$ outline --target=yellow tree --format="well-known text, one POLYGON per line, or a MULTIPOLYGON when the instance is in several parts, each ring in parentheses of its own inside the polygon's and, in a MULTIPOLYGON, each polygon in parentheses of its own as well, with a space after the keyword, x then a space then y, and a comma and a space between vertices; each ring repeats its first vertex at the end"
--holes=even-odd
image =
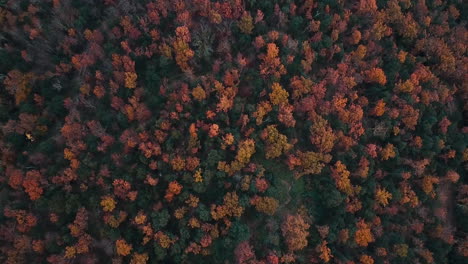
POLYGON ((221 205, 214 205, 214 203, 211 207, 211 215, 214 220, 218 220, 223 218, 226 217, 240 217, 245 209, 243 207, 239 205, 239 200, 238 195, 234 192, 228 192, 224 197, 223 202, 225 202, 221 205))
POLYGON ((129 255, 132 249, 132 246, 129 244, 123 239, 120 239, 115 242, 115 243, 117 254, 121 256, 125 256, 129 255))
POLYGON ((263 197, 255 196, 251 201, 251 205, 252 203, 255 207, 257 211, 264 213, 268 215, 273 215, 276 211, 279 206, 279 202, 275 198, 269 197, 263 197))
POLYGON ((348 195, 352 195, 353 189, 349 178, 350 174, 350 173, 347 169, 346 165, 341 162, 342 161, 337 161, 332 169, 331 167, 332 175, 332 177, 335 181, 337 188, 338 189, 348 195))
POLYGON ((313 152, 304 152, 298 151, 293 155, 288 155, 288 164, 291 170, 298 166, 298 170, 295 173, 295 178, 299 178, 304 175, 309 174, 319 174, 325 166, 325 162, 326 163, 330 162, 332 155, 313 152))
POLYGON ((263 119, 271 110, 272 112, 272 107, 270 103, 267 101, 261 101, 261 102, 257 104, 257 110, 253 113, 253 117, 257 118, 256 119, 256 123, 257 125, 261 125, 263 123, 263 119))
POLYGON ((176 62, 183 71, 189 70, 190 66, 188 65, 188 61, 195 55, 193 51, 194 50, 191 50, 189 46, 190 38, 190 34, 189 30, 186 26, 176 27, 176 37, 172 44, 174 49, 176 62))
POLYGON ((378 188, 376 191, 375 195, 375 199, 377 202, 378 203, 383 206, 387 206, 389 202, 390 199, 392 199, 392 194, 385 190, 385 188, 378 188))
POLYGON ((236 172, 240 170, 249 163, 251 157, 255 152, 255 141, 252 139, 247 139, 245 140, 240 142, 236 156, 234 161, 229 164, 225 162, 219 162, 218 165, 218 169, 227 173, 230 175, 232 175, 236 172))
POLYGON ((395 147, 390 143, 388 143, 382 150, 380 154, 381 154, 381 159, 383 160, 387 160, 391 158, 394 158, 396 155, 395 151, 395 147))
POLYGON ((251 15, 246 11, 245 10, 238 24, 239 28, 240 29, 242 33, 249 34, 251 34, 253 29, 254 29, 253 19, 251 15))
POLYGON ((266 142, 266 157, 267 159, 276 158, 280 156, 281 154, 286 152, 292 148, 293 146, 287 142, 287 138, 284 134, 280 134, 275 125, 269 125, 268 127, 263 130, 262 137, 266 142))
POLYGON ((288 103, 288 99, 289 93, 285 90, 282 87, 279 83, 275 82, 272 86, 272 91, 269 95, 271 103, 274 105, 279 105, 288 103))
POLYGON ((192 90, 192 96, 196 99, 194 100, 200 101, 204 100, 206 97, 206 93, 204 89, 199 85, 192 90))

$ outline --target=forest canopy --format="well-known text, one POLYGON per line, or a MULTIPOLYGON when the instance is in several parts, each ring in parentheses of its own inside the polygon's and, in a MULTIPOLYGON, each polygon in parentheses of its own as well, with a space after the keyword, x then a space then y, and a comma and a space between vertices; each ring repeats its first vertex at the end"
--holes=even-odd
POLYGON ((418 263, 423 264, 468 263, 468 60, 467 1, 460 0, 125 0, 0 0, 0 263, 26 263, 214 263, 259 264, 298 263, 381 264, 418 263))

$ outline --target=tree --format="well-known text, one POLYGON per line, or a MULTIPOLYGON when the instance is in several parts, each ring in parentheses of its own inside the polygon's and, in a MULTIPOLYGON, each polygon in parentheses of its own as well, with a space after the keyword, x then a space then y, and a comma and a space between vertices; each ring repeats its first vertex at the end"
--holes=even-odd
POLYGON ((331 167, 332 174, 332 178, 336 181, 335 182, 337 189, 343 192, 348 195, 351 195, 353 192, 353 187, 352 187, 350 179, 349 180, 350 173, 347 169, 346 165, 344 165, 341 161, 337 161, 332 169, 331 167))
POLYGON ((132 258, 130 262, 130 264, 146 264, 148 262, 149 258, 148 254, 146 253, 144 253, 140 254, 135 252, 134 254, 133 252, 132 258))
POLYGON ((318 153, 309 151, 310 152, 304 152, 298 151, 294 154, 289 154, 287 163, 290 169, 292 170, 297 167, 295 172, 295 176, 297 179, 307 174, 319 174, 325 166, 325 163, 327 163, 331 160, 331 156, 327 154, 318 153))
POLYGON ((333 148, 336 137, 328 123, 329 122, 321 117, 322 116, 317 115, 314 119, 313 123, 309 130, 310 132, 310 140, 313 145, 316 146, 320 153, 329 153, 333 148))
POLYGON ((18 190, 21 188, 23 181, 24 176, 22 171, 18 169, 16 169, 10 166, 9 165, 6 169, 6 175, 8 178, 8 183, 10 187, 16 190, 18 190))
POLYGON ((385 85, 387 81, 386 76, 384 72, 381 68, 373 68, 364 72, 366 82, 372 83, 376 83, 381 85, 385 85))
POLYGON ((280 106, 278 116, 278 120, 287 127, 294 127, 296 123, 296 121, 293 116, 293 112, 294 108, 292 105, 287 104, 283 104, 281 105, 280 106))
POLYGON ((223 205, 212 205, 211 210, 211 215, 214 220, 218 220, 223 218, 227 216, 230 217, 240 217, 245 209, 243 207, 239 205, 239 199, 236 193, 234 192, 228 192, 224 197, 223 201, 223 205))
POLYGON ((234 253, 235 255, 236 263, 240 264, 253 263, 254 260, 255 262, 255 254, 252 247, 249 243, 248 241, 244 241, 240 243, 239 243, 236 248, 234 253))
POLYGON ((382 100, 384 99, 380 99, 377 103, 375 107, 373 108, 372 113, 373 115, 378 116, 378 117, 383 115, 385 113, 385 109, 386 103, 382 100))
POLYGON ((372 234, 369 226, 365 221, 361 219, 356 223, 357 229, 355 233, 355 241, 358 245, 363 247, 367 247, 369 243, 374 242, 374 238, 372 234))
POLYGON ((170 182, 168 187, 166 191, 165 199, 169 202, 171 202, 175 196, 181 193, 183 186, 181 185, 176 181, 171 181, 173 182, 170 182))
POLYGON ((392 199, 392 194, 385 190, 385 188, 378 188, 376 191, 375 195, 375 199, 377 202, 378 203, 383 206, 387 206, 389 202, 390 199, 392 199))
POLYGON ((267 159, 276 158, 280 156, 281 154, 286 152, 291 149, 293 145, 287 142, 287 137, 284 135, 280 134, 276 127, 277 126, 269 125, 264 131, 263 129, 262 138, 266 141, 266 145, 265 154, 267 159))
POLYGON ((199 85, 197 85, 192 91, 192 96, 196 99, 194 100, 200 101, 205 100, 207 96, 205 90, 199 85))
POLYGON ((252 198, 250 202, 255 206, 256 210, 262 213, 264 213, 268 215, 274 215, 279 205, 279 201, 274 198, 270 197, 261 197, 255 196, 257 197, 252 198))
POLYGON ((329 261, 333 258, 333 254, 332 256, 331 252, 330 248, 327 247, 327 241, 322 241, 322 242, 318 247, 317 245, 317 250, 320 254, 320 259, 321 259, 326 263, 331 262, 329 261))
POLYGON ((40 182, 42 177, 39 171, 35 170, 33 170, 27 172, 22 184, 24 188, 26 193, 28 193, 29 196, 31 200, 35 200, 39 199, 43 192, 43 188, 40 186, 40 182))
POLYGON ((411 106, 407 104, 404 104, 400 111, 400 114, 402 118, 402 122, 411 130, 415 130, 415 128, 418 122, 419 116, 419 110, 415 109, 411 106))
POLYGON ((383 160, 387 160, 396 156, 395 149, 394 145, 390 143, 388 143, 381 151, 381 159, 383 160))
POLYGON ((267 101, 261 101, 261 102, 257 104, 257 110, 253 113, 253 117, 257 118, 256 119, 256 123, 257 125, 261 125, 263 123, 263 119, 271 110, 272 112, 272 107, 270 103, 267 101))
POLYGON ((309 235, 308 228, 309 230, 310 225, 306 223, 304 219, 298 214, 294 215, 288 214, 282 223, 281 228, 282 234, 284 238, 289 251, 295 251, 300 250, 307 246, 308 243, 307 238, 309 235))
POLYGON ((22 102, 25 101, 32 89, 32 85, 37 77, 32 73, 23 73, 18 70, 13 70, 8 73, 7 78, 3 82, 7 91, 15 97, 15 104, 18 105, 22 102))
POLYGON ((176 27, 176 37, 172 44, 174 49, 175 57, 176 62, 183 71, 186 71, 190 69, 188 62, 194 55, 194 54, 193 50, 191 50, 188 43, 190 42, 190 35, 189 30, 186 26, 176 27))
POLYGON ((285 90, 283 89, 279 83, 275 82, 272 86, 272 91, 269 95, 271 103, 274 105, 278 105, 287 104, 288 100, 289 93, 285 90))
POLYGON ((374 264, 374 261, 372 257, 368 255, 361 255, 359 260, 361 264, 374 264))
POLYGON ((137 74, 133 72, 125 72, 125 87, 131 89, 137 88, 136 87, 137 74))
POLYGON ((279 53, 279 49, 276 45, 275 43, 268 43, 267 46, 267 53, 260 56, 260 58, 262 62, 260 66, 260 74, 264 76, 272 75, 276 78, 278 78, 286 73, 286 69, 285 69, 284 65, 282 65, 279 56, 278 58, 279 53))
POLYGON ((229 164, 226 164, 226 162, 219 162, 218 165, 218 169, 224 171, 229 174, 231 175, 240 170, 249 162, 251 157, 255 152, 255 143, 253 139, 247 139, 245 140, 240 142, 236 156, 234 161, 229 164))
POLYGON ((109 196, 104 196, 106 197, 103 197, 100 204, 105 212, 111 212, 115 209, 116 203, 116 202, 113 198, 109 196))
POLYGON ((242 15, 238 25, 242 33, 249 34, 251 34, 253 29, 254 29, 253 19, 249 12, 244 11, 243 15, 242 15))
POLYGON ((116 239, 115 245, 117 254, 121 256, 125 256, 129 255, 132 250, 132 246, 125 241, 124 239, 118 239, 117 241, 116 239))
POLYGON ((450 120, 447 119, 447 117, 444 117, 439 123, 439 125, 440 129, 443 134, 447 134, 448 128, 451 124, 450 120))

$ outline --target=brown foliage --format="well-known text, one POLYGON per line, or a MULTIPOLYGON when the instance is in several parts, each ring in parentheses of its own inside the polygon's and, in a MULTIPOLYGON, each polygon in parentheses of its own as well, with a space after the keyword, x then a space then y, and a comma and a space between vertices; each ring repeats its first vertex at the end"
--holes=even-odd
POLYGON ((296 251, 302 249, 308 245, 307 237, 309 236, 308 228, 309 230, 310 225, 306 223, 304 219, 299 215, 292 215, 288 214, 284 220, 281 226, 281 230, 286 243, 290 251, 296 251))

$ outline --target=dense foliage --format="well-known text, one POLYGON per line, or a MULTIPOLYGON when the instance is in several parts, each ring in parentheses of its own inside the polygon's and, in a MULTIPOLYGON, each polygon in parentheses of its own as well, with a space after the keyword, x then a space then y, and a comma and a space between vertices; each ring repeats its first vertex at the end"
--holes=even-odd
POLYGON ((389 263, 468 263, 468 112, 467 1, 460 0, 156 0, 0 0, 0 263, 243 263, 256 264, 297 263, 380 264, 389 263))

